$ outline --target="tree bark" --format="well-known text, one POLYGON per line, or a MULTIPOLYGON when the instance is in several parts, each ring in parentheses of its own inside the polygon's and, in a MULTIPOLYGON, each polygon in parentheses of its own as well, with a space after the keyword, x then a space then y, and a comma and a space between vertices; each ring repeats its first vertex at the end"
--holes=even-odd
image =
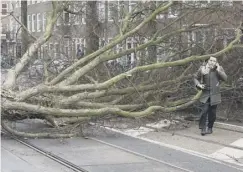
MULTIPOLYGON (((28 35, 27 31, 23 28, 21 28, 22 32, 21 33, 21 55, 22 57, 25 53, 28 47, 28 35)), ((27 25, 27 1, 21 1, 21 23, 27 28, 28 28, 27 25)))
POLYGON ((99 29, 99 24, 97 12, 97 1, 87 1, 86 10, 86 54, 90 54, 95 51, 98 50, 99 46, 99 37, 96 33, 97 29, 99 29))
MULTIPOLYGON (((152 45, 148 47, 148 54, 147 61, 148 63, 146 64, 152 64, 156 62, 157 60, 157 49, 156 45, 152 45)), ((153 36, 157 31, 156 27, 157 25, 156 20, 155 22, 156 16, 154 19, 150 21, 148 25, 149 27, 149 31, 150 37, 154 37, 153 36)), ((151 1, 150 4, 150 8, 154 11, 156 9, 156 5, 154 1, 151 1)))

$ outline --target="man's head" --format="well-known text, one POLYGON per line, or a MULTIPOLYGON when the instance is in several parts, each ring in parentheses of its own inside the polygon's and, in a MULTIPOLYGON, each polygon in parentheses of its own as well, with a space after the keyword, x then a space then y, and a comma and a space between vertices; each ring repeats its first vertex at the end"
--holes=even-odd
POLYGON ((209 68, 213 69, 213 67, 214 69, 217 63, 217 59, 216 58, 211 56, 208 60, 208 64, 209 68))

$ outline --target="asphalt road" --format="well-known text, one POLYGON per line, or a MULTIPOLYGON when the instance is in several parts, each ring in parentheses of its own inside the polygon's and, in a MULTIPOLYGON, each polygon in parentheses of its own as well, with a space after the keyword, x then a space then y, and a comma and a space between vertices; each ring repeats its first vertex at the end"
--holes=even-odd
MULTIPOLYGON (((230 164, 218 162, 170 148, 121 134, 115 133, 109 133, 107 136, 93 137, 88 139, 80 138, 73 138, 61 140, 59 139, 37 139, 27 140, 38 147, 50 152, 63 158, 91 172, 122 172, 126 171, 137 172, 179 172, 183 171, 192 172, 241 172, 240 167, 230 164)), ((2 152, 2 172, 15 172, 19 171, 28 172, 44 172, 42 171, 51 172, 55 171, 59 172, 72 171, 51 160, 23 145, 13 140, 2 138, 1 144, 2 152)))

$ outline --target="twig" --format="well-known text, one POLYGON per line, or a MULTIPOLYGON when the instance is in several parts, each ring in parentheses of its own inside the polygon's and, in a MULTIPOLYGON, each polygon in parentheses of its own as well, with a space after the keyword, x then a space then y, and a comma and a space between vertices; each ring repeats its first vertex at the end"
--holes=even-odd
POLYGON ((18 22, 29 35, 35 40, 37 40, 37 38, 32 35, 28 30, 22 23, 23 22, 20 22, 14 15, 12 11, 10 14, 17 22, 18 22))

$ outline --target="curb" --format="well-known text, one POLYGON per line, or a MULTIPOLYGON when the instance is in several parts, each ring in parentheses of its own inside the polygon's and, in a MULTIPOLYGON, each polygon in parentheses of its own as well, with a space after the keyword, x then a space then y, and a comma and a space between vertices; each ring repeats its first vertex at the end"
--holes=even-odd
POLYGON ((224 129, 238 132, 242 132, 243 134, 243 126, 241 126, 230 124, 223 123, 219 122, 215 122, 214 125, 216 128, 224 129))

